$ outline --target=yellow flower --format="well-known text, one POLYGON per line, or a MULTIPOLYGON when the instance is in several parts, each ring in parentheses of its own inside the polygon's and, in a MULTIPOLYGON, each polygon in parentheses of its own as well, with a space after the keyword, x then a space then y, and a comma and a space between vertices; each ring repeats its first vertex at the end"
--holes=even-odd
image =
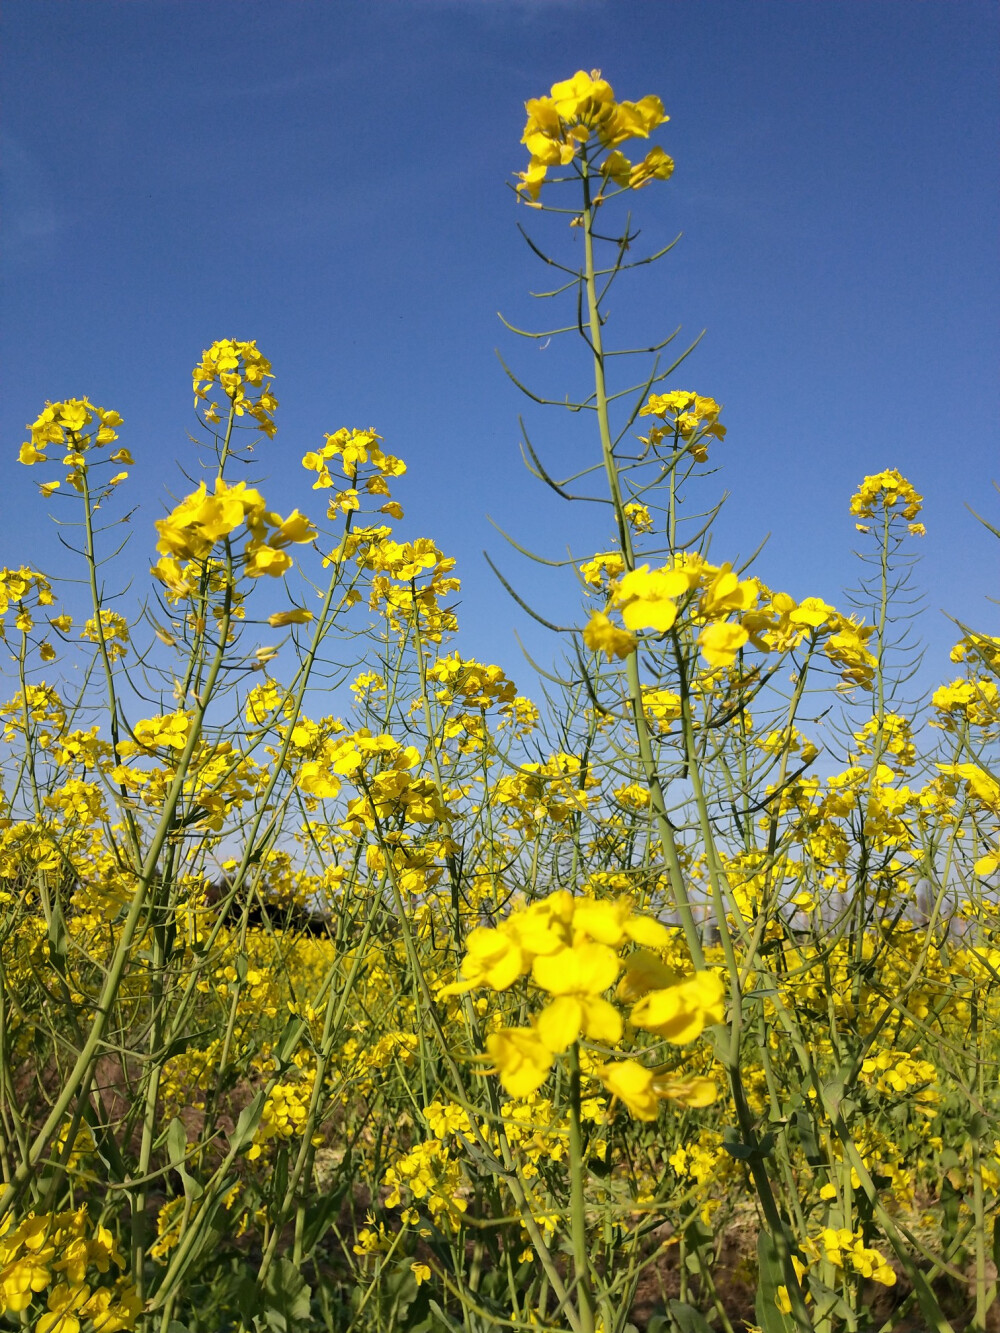
MULTIPOLYGON (((611 148, 634 137, 647 138, 652 130, 667 119, 660 98, 650 95, 637 102, 616 102, 610 85, 596 69, 589 74, 580 69, 570 79, 554 83, 549 96, 530 100, 524 104, 528 119, 521 140, 531 155, 529 166, 519 177, 518 192, 535 202, 550 166, 568 165, 596 134, 599 149, 611 148)), ((651 178, 667 179, 674 165, 663 151, 654 149, 638 170, 619 152, 611 152, 602 170, 620 185, 638 187, 651 178)))
POLYGON ((660 1097, 671 1100, 685 1107, 697 1109, 707 1107, 716 1101, 718 1094, 717 1086, 712 1078, 670 1079, 658 1074, 654 1081, 654 1088, 660 1097))
POLYGON ((713 667, 726 667, 731 666, 739 651, 749 640, 749 632, 740 625, 726 622, 708 625, 702 631, 698 640, 702 655, 708 664, 713 667))
POLYGON ((555 110, 561 120, 570 122, 579 120, 585 124, 593 124, 605 119, 614 105, 613 91, 609 83, 601 78, 600 71, 594 69, 589 75, 580 69, 569 79, 552 84, 551 95, 555 110))
POLYGON ((37 449, 32 441, 26 441, 21 444, 19 455, 19 462, 29 466, 37 462, 42 462, 47 461, 47 455, 37 449))
POLYGON ((255 578, 264 575, 281 578, 292 565, 292 560, 284 551, 278 550, 268 544, 262 544, 248 549, 245 571, 249 577, 255 578))
POLYGON ((699 615, 707 619, 721 618, 733 612, 749 610, 755 605, 757 598, 757 584, 752 580, 739 581, 738 577, 728 564, 718 569, 704 588, 699 603, 699 615))
POLYGON ((818 597, 806 597, 796 607, 788 612, 788 620, 791 624, 804 625, 814 628, 824 625, 834 612, 834 608, 818 597))
POLYGON ((693 570, 682 568, 651 571, 647 564, 629 572, 618 582, 614 592, 614 603, 621 610, 624 623, 629 630, 650 629, 661 633, 669 630, 676 620, 677 610, 674 600, 688 592, 697 580, 697 575, 693 570))
POLYGON ((628 188, 632 169, 632 162, 617 149, 607 156, 601 168, 602 174, 613 180, 615 184, 623 188, 628 188))
POLYGON ((634 165, 629 173, 628 180, 629 187, 633 189, 641 188, 651 180, 667 180, 672 174, 675 166, 673 159, 666 154, 662 147, 654 146, 646 156, 641 163, 634 165))
POLYGON ((584 1033, 589 1040, 613 1046, 621 1039, 623 1028, 622 1016, 609 1002, 598 996, 562 995, 550 1002, 536 1017, 536 1030, 544 1045, 554 1054, 562 1053, 584 1033))
POLYGON ((628 1060, 598 1066, 596 1072, 607 1090, 616 1098, 624 1103, 628 1110, 639 1119, 649 1121, 657 1119, 659 1100, 654 1089, 654 1077, 652 1072, 634 1060, 628 1060))
POLYGON ((569 948, 563 948, 547 955, 536 957, 532 964, 532 975, 536 984, 552 995, 598 995, 613 985, 618 976, 621 964, 613 949, 600 943, 582 943, 569 948))
POLYGON ((178 559, 171 556, 164 556, 151 567, 150 572, 157 580, 161 582, 176 596, 185 596, 193 591, 194 585, 183 569, 178 559))
POLYGON ((724 988, 721 980, 714 972, 700 971, 686 981, 647 993, 632 1008, 631 1019, 633 1024, 676 1045, 686 1044, 696 1039, 707 1025, 722 1022, 724 1017, 724 988))
POLYGON ((494 1067, 489 1072, 497 1073, 505 1090, 513 1097, 528 1097, 537 1090, 548 1076, 554 1057, 534 1030, 522 1028, 505 1028, 488 1036, 486 1042, 487 1051, 494 1067))
POLYGON ((624 505, 624 514, 632 529, 638 533, 649 533, 653 531, 653 520, 647 505, 636 502, 631 502, 624 505))
POLYGON ((425 1281, 431 1280, 432 1271, 427 1264, 418 1262, 413 1262, 410 1267, 418 1286, 425 1281))
POLYGON ((554 1053, 562 1053, 585 1032, 589 1039, 612 1045, 621 1039, 623 1025, 619 1012, 601 996, 616 980, 621 964, 613 949, 603 944, 585 942, 534 958, 531 975, 538 986, 556 998, 545 1007, 537 1018, 537 1032, 546 1047, 554 1053))
POLYGON ((600 588, 605 580, 609 578, 616 578, 622 573, 624 566, 621 554, 617 552, 610 552, 597 554, 588 561, 579 566, 579 572, 585 583, 591 587, 600 588))
POLYGON ((294 624, 302 624, 310 622, 313 618, 313 613, 304 608, 297 607, 290 610, 274 613, 268 617, 268 624, 274 628, 279 628, 294 624))
POLYGON ((654 989, 661 989, 674 985, 678 980, 677 972, 665 964, 657 956, 646 949, 641 948, 636 950, 625 959, 625 974, 619 983, 617 990, 617 998, 624 1003, 636 1000, 654 989))
POLYGON ((40 1317, 36 1326, 38 1333, 79 1333, 81 1325, 75 1313, 86 1303, 90 1294, 89 1287, 85 1285, 70 1286, 65 1283, 60 1283, 52 1289, 47 1299, 48 1313, 40 1317))
POLYGON ((622 659, 627 657, 637 648, 637 641, 632 634, 620 628, 604 613, 594 612, 583 632, 584 643, 592 652, 604 652, 609 660, 616 658, 622 659))
POLYGON ((281 521, 278 515, 268 515, 271 522, 278 521, 276 531, 272 532, 269 538, 269 544, 279 549, 290 543, 307 543, 315 539, 317 532, 309 520, 296 509, 287 519, 281 521))
POLYGON ((505 990, 522 975, 527 972, 530 962, 513 936, 503 931, 484 927, 477 927, 470 932, 465 941, 467 953, 462 965, 462 973, 468 983, 462 989, 469 989, 473 986, 486 985, 495 990, 505 990))
POLYGON ((247 519, 252 522, 262 517, 265 507, 263 498, 257 490, 247 487, 242 481, 230 487, 222 477, 216 477, 214 495, 208 495, 204 481, 164 519, 157 520, 155 525, 160 536, 156 549, 163 555, 186 559, 204 559, 218 540, 228 536, 247 519))
MULTIPOLYGON (((850 514, 863 518, 874 517, 878 512, 893 511, 900 514, 910 523, 917 518, 921 510, 923 497, 917 493, 911 483, 895 469, 865 477, 850 503, 850 514)), ((924 535, 923 525, 914 524, 920 531, 912 535, 924 535)))
POLYGON ((631 1114, 642 1120, 650 1121, 656 1118, 661 1100, 671 1100, 689 1108, 704 1108, 716 1101, 717 1089, 713 1080, 708 1078, 674 1079, 664 1076, 660 1071, 647 1069, 636 1061, 630 1059, 610 1064, 598 1065, 595 1071, 608 1091, 625 1104, 631 1114))

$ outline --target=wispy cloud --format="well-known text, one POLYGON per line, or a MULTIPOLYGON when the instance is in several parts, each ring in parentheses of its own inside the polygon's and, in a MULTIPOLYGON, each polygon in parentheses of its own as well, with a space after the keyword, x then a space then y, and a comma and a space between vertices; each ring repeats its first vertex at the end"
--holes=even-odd
POLYGON ((182 90, 174 89, 173 96, 179 95, 193 101, 217 102, 282 96, 299 92, 326 83, 333 84, 344 73, 344 66, 337 64, 328 64, 308 70, 301 70, 284 76, 268 77, 238 83, 218 83, 191 85, 182 90))
POLYGON ((54 237, 66 223, 55 207, 56 187, 53 175, 41 158, 8 131, 0 134, 0 196, 3 206, 4 249, 9 260, 19 260, 38 250, 54 237))

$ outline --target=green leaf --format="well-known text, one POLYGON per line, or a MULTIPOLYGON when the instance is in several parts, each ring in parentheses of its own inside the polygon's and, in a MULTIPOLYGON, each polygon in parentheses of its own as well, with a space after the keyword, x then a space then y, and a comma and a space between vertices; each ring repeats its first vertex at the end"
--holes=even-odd
POLYGON ((685 1302, 672 1298, 668 1303, 669 1312, 679 1333, 712 1333, 711 1327, 703 1315, 696 1309, 685 1302))
POLYGON ((776 1302, 779 1286, 785 1285, 783 1268, 773 1239, 762 1231, 758 1238, 758 1266, 759 1276, 756 1300, 756 1320, 764 1333, 795 1333, 796 1323, 792 1316, 783 1314, 776 1302))
POLYGON ((756 1145, 742 1142, 737 1136, 736 1131, 730 1127, 724 1131, 723 1147, 728 1154, 738 1160, 745 1161, 758 1160, 770 1155, 774 1145, 775 1137, 773 1133, 766 1133, 756 1145))
POLYGON ((343 1184, 316 1200, 311 1199, 305 1210, 305 1225, 303 1237, 303 1250, 309 1255, 325 1234, 338 1215, 344 1198, 348 1191, 351 1181, 350 1175, 345 1175, 343 1184))
POLYGON ((186 1155, 187 1146, 186 1129, 180 1117, 175 1117, 167 1128, 166 1141, 169 1157, 169 1165, 181 1178, 186 1198, 193 1200, 200 1199, 204 1192, 203 1188, 187 1170, 186 1155))
POLYGON ((305 1279, 290 1259, 282 1258, 274 1263, 266 1275, 264 1286, 265 1309, 264 1314, 267 1326, 277 1333, 289 1333, 296 1325, 309 1320, 311 1312, 311 1292, 305 1279))
POLYGON ((794 1121, 802 1149, 807 1162, 813 1166, 825 1166, 825 1159, 820 1147, 813 1116, 806 1107, 800 1106, 795 1112, 794 1121))
POLYGON ((437 1327, 450 1333, 462 1333, 462 1328, 450 1318, 436 1300, 432 1299, 429 1300, 429 1309, 431 1313, 437 1321, 437 1327))
POLYGON ((65 972, 67 949, 67 932, 64 918, 59 903, 54 903, 52 910, 47 935, 49 947, 49 957, 61 975, 65 972))
POLYGON ((714 1243, 714 1231, 704 1223, 699 1213, 694 1213, 683 1228, 683 1234, 686 1247, 691 1251, 697 1251, 714 1243))
POLYGON ((230 1138, 230 1151, 239 1152, 252 1137, 259 1123, 265 1101, 264 1089, 260 1089, 239 1115, 233 1134, 230 1138))
POLYGON ((250 1326, 259 1311, 260 1304, 256 1279, 254 1274, 244 1266, 235 1291, 237 1308, 245 1325, 250 1326))
POLYGON ((290 1060, 300 1040, 306 1025, 305 1020, 293 1015, 286 1023, 274 1050, 274 1057, 280 1067, 285 1066, 290 1060))

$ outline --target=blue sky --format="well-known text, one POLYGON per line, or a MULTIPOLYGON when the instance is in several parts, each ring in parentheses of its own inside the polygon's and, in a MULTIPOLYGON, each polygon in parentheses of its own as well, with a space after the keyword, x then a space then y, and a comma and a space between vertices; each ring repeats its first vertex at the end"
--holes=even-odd
MULTIPOLYGON (((2 14, 3 180, 3 543, 0 562, 66 570, 32 472, 15 462, 24 427, 47 400, 85 394, 125 416, 122 440, 134 452, 131 568, 143 574, 166 492, 183 484, 171 460, 191 451, 190 367, 215 337, 255 338, 275 365, 279 436, 261 455, 269 502, 282 511, 314 501, 298 460, 339 425, 374 426, 411 469, 400 489, 408 535, 430 535, 460 561, 464 650, 526 676, 512 630, 525 624, 482 560, 484 546, 554 619, 576 615, 572 584, 562 594, 505 550, 485 515, 549 556, 586 551, 591 529, 522 471, 516 416, 528 406, 502 373, 494 349, 544 391, 565 392, 563 353, 517 342, 496 319, 546 321, 525 295, 543 272, 515 230, 534 216, 516 207, 506 183, 522 164, 523 102, 579 68, 600 67, 621 98, 659 93, 671 118, 658 137, 678 165, 673 179, 636 196, 638 220, 651 247, 685 233, 673 254, 614 298, 609 336, 616 345, 652 342, 677 325, 707 336, 672 385, 712 395, 725 404, 724 483, 732 493, 712 553, 718 559, 747 554, 771 533, 756 569, 773 585, 835 601, 857 575, 848 498, 863 474, 898 466, 925 495, 928 533, 916 579, 927 595, 928 676, 947 674, 945 650, 955 637, 939 608, 996 633, 997 547, 964 506, 999 522, 996 371, 998 347, 998 6, 978 0, 523 0, 268 0, 7 0, 2 14)), ((596 442, 579 417, 528 410, 531 438, 559 471, 593 460, 596 442)))

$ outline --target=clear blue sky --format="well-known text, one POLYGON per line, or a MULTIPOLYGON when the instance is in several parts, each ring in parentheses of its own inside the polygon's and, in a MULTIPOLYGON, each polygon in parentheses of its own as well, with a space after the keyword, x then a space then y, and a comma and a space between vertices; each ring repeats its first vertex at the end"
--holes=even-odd
MULTIPOLYGON (((651 246, 685 233, 672 255, 613 302, 612 341, 648 342, 679 324, 708 336, 672 385, 713 395, 726 405, 725 480, 733 494, 713 555, 746 554, 771 532, 758 572, 798 596, 816 593, 834 602, 856 575, 847 500, 862 474, 898 466, 926 496, 927 536, 918 578, 927 594, 931 675, 948 672, 942 606, 995 633, 998 549, 963 506, 999 520, 996 374, 998 346, 998 12, 994 0, 523 0, 237 0, 6 0, 2 17, 3 67, 2 541, 1 562, 65 569, 31 471, 15 462, 25 423, 49 400, 83 394, 124 414, 122 441, 133 450, 134 568, 144 571, 166 485, 181 486, 170 460, 190 448, 190 366, 215 337, 256 338, 275 366, 279 432, 264 461, 268 499, 282 511, 314 500, 298 460, 338 425, 375 426, 411 467, 401 488, 409 535, 431 535, 458 559, 464 586, 462 648, 524 675, 511 628, 522 622, 480 556, 488 546, 527 591, 532 579, 488 526, 485 514, 555 557, 576 537, 578 517, 531 482, 518 461, 516 415, 526 407, 495 361, 496 346, 539 387, 562 392, 560 358, 512 339, 495 315, 532 319, 526 294, 542 271, 516 234, 517 208, 505 183, 522 164, 523 102, 579 68, 601 67, 621 98, 659 93, 672 119, 658 137, 678 163, 673 181, 645 189, 635 201, 651 246)), ((581 418, 529 413, 533 438, 560 469, 595 455, 581 418)), ((536 591, 546 613, 573 617, 574 591, 562 607, 547 584, 536 591)))

